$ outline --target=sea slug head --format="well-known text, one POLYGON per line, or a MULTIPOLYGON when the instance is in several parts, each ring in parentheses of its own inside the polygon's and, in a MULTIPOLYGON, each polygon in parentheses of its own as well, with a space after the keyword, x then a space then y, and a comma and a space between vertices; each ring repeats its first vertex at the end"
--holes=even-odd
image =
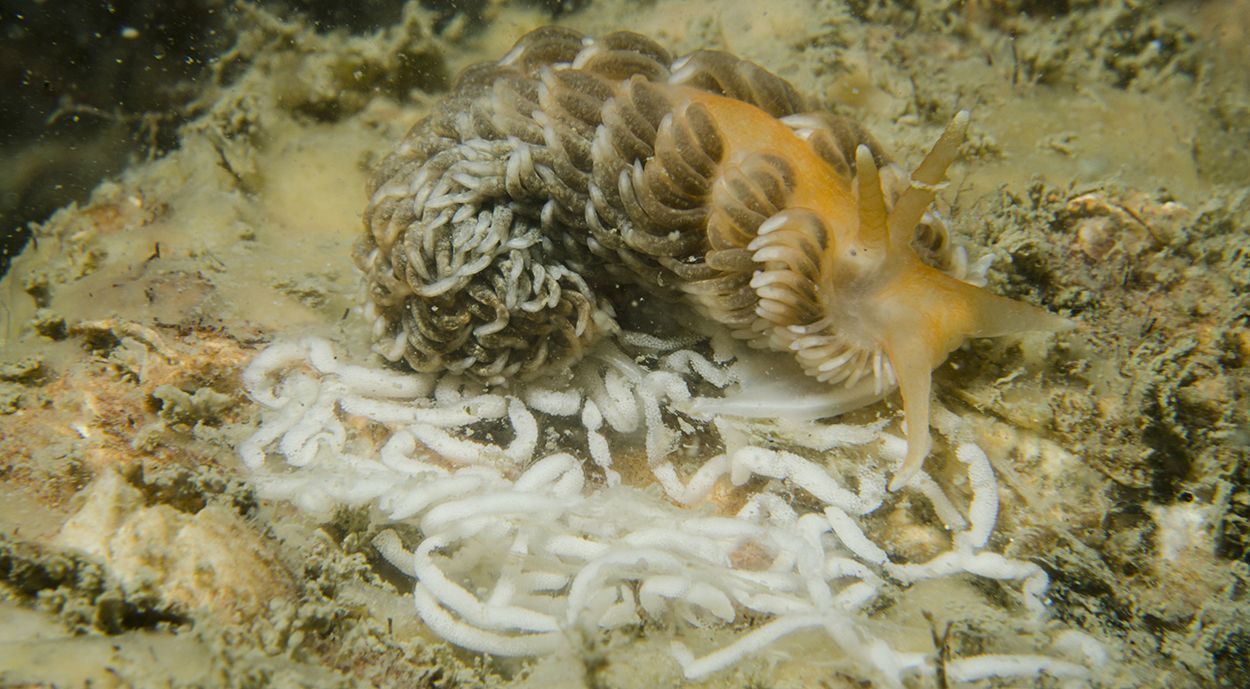
POLYGON ((908 447, 904 463, 891 482, 891 490, 906 485, 919 470, 930 448, 929 415, 932 370, 968 338, 997 336, 1032 330, 1058 331, 1073 328, 1073 322, 1033 306, 995 295, 948 275, 924 263, 911 246, 916 229, 962 144, 969 117, 966 111, 960 112, 911 176, 909 185, 887 211, 877 166, 867 145, 856 149, 856 188, 859 230, 828 246, 823 266, 826 318, 866 347, 886 354, 903 399, 908 447))

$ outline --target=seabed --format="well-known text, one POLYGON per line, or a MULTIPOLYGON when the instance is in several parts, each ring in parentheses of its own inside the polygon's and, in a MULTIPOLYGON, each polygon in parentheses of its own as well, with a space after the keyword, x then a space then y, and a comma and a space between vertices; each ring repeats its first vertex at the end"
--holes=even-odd
MULTIPOLYGON (((632 2, 588 2, 557 21, 592 35, 625 28, 649 35, 678 54, 705 47, 729 50, 774 71, 861 121, 897 160, 914 163, 957 110, 971 109, 970 140, 940 201, 955 238, 991 259, 987 288, 1074 317, 1081 327, 1069 333, 970 342, 934 373, 940 443, 927 464, 932 489, 873 492, 898 455, 898 397, 823 423, 744 424, 702 417, 679 404, 680 387, 650 388, 664 412, 652 438, 644 408, 631 432, 613 406, 596 421, 583 404, 612 387, 600 366, 601 392, 527 391, 481 404, 473 424, 431 424, 424 442, 451 458, 467 447, 499 447, 489 490, 544 489, 554 505, 529 522, 583 539, 542 572, 576 578, 596 555, 587 522, 608 513, 608 540, 676 524, 708 529, 753 504, 828 520, 817 542, 844 555, 846 571, 834 588, 856 639, 828 631, 828 619, 791 616, 722 599, 677 577, 648 581, 647 562, 618 577, 590 625, 580 613, 532 654, 480 653, 453 627, 426 624, 457 595, 438 575, 483 601, 499 594, 497 521, 445 542, 453 503, 402 503, 412 476, 453 474, 471 461, 421 468, 392 424, 400 401, 435 395, 431 410, 456 408, 474 391, 424 392, 371 356, 351 259, 370 169, 425 112, 463 66, 503 55, 520 34, 554 20, 536 8, 491 4, 482 25, 439 21, 415 6, 377 35, 318 34, 310 24, 249 9, 239 43, 223 57, 175 151, 134 165, 42 223, 0 284, 0 683, 6 686, 853 687, 884 680, 896 662, 902 686, 1246 687, 1250 677, 1250 461, 1246 396, 1250 389, 1250 190, 1247 2, 1129 6, 1120 3, 632 2), (335 464, 386 447, 394 451, 375 482, 347 483, 363 465, 335 464), (648 454, 667 443, 682 448, 668 470, 648 454), (945 557, 941 577, 916 570, 945 557), (323 425, 298 425, 319 407, 323 425)), ((625 358, 679 377, 692 397, 717 397, 739 353, 640 317, 625 358)), ((784 547, 741 540, 705 583, 728 571, 767 571, 784 547)), ((560 598, 590 601, 589 582, 560 598)))

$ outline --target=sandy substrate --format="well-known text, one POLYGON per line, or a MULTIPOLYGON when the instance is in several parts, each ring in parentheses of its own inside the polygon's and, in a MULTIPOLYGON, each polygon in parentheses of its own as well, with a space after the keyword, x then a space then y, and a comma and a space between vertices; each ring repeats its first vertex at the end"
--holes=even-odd
MULTIPOLYGON (((681 684, 663 627, 582 640, 579 652, 526 662, 485 659, 435 639, 414 615, 405 582, 370 545, 378 527, 364 508, 317 517, 256 498, 234 449, 254 428, 258 409, 240 388, 240 371, 264 343, 307 333, 327 337, 364 361, 368 336, 354 308, 358 276, 350 262, 369 169, 430 106, 460 67, 502 55, 519 35, 549 21, 534 11, 500 8, 481 31, 453 23, 437 35, 420 11, 374 37, 318 36, 308 27, 257 14, 239 46, 222 58, 206 115, 184 128, 181 148, 98 187, 89 204, 57 213, 0 285, 0 684, 30 686, 530 686, 661 687, 681 684)), ((596 2, 560 21, 592 35, 625 28, 648 34, 678 54, 705 46, 729 50, 771 69, 866 126, 896 158, 913 164, 958 109, 972 109, 971 140, 943 198, 957 236, 995 259, 988 287, 1079 319, 1081 328, 1059 336, 972 342, 935 373, 938 400, 974 423, 1003 487, 996 548, 1049 572, 1051 617, 1102 640, 1110 656, 1094 687, 1240 687, 1250 684, 1250 429, 1247 425, 1250 295, 1250 94, 1242 80, 1250 65, 1246 0, 1131 10, 1112 2, 851 3, 694 1, 596 2)), ((853 678, 811 662, 802 638, 708 680, 708 686, 860 686, 853 678)), ((933 593, 968 597, 947 639, 954 655, 1000 650, 994 586, 967 586, 933 593)), ((934 518, 899 504, 880 519, 930 529, 934 518)), ((920 623, 893 632, 930 637, 920 623)))

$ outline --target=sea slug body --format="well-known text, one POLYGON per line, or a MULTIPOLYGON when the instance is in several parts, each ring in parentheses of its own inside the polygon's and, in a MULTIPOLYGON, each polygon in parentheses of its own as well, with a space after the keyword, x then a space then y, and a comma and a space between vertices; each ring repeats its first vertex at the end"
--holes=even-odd
POLYGON ((366 279, 366 313, 373 321, 376 350, 391 361, 405 360, 414 370, 461 372, 493 385, 570 365, 598 339, 615 329, 615 317, 636 293, 685 304, 754 346, 792 354, 806 374, 846 391, 848 399, 871 399, 896 386, 903 396, 909 452, 891 487, 907 482, 929 451, 930 372, 967 338, 1067 327, 1067 320, 966 284, 944 225, 927 211, 963 139, 969 115, 960 112, 910 177, 895 166, 862 128, 845 118, 818 111, 786 80, 724 52, 700 51, 676 60, 645 36, 620 32, 592 40, 568 29, 549 27, 528 34, 499 62, 471 67, 460 76, 450 96, 412 130, 375 173, 356 259, 366 279))

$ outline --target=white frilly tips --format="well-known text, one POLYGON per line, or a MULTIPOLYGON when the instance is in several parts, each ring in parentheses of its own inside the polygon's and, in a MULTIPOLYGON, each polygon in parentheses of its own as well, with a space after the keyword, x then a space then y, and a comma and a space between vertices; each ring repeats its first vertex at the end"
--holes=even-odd
MULTIPOLYGON (((504 656, 536 656, 567 647, 572 629, 592 631, 639 625, 644 619, 669 620, 684 628, 740 624, 744 613, 758 621, 720 647, 694 651, 679 630, 671 651, 685 678, 696 681, 762 654, 792 634, 819 629, 865 679, 896 687, 908 676, 935 674, 931 654, 895 648, 875 634, 871 611, 890 579, 903 586, 922 579, 968 575, 1019 582, 1026 609, 1041 615, 1047 579, 1040 567, 986 550, 999 510, 997 484, 985 452, 965 441, 955 454, 966 467, 972 499, 963 510, 928 474, 919 473, 911 499, 927 499, 953 532, 952 549, 924 563, 896 563, 866 518, 886 501, 887 461, 869 462, 848 488, 819 458, 839 448, 897 444, 879 425, 859 426, 719 417, 711 421, 683 418, 696 389, 726 392, 743 374, 733 357, 712 359, 680 345, 624 336, 648 356, 608 349, 592 353, 574 373, 576 390, 513 389, 503 396, 451 377, 408 375, 349 364, 323 339, 275 344, 257 356, 242 377, 247 390, 262 407, 260 427, 237 449, 261 494, 317 511, 340 504, 373 505, 386 519, 419 527, 422 540, 408 552, 394 531, 383 531, 374 542, 380 553, 413 581, 415 612, 434 634, 468 650, 504 656), (652 488, 627 486, 617 463, 630 445, 643 455, 652 488), (683 446, 697 432, 723 443, 725 451, 696 460, 683 446)), ((1039 655, 988 655, 952 660, 947 677, 967 681, 988 677, 1081 677, 1100 662, 1096 640, 1066 636, 1055 647, 1080 661, 1039 655)))

